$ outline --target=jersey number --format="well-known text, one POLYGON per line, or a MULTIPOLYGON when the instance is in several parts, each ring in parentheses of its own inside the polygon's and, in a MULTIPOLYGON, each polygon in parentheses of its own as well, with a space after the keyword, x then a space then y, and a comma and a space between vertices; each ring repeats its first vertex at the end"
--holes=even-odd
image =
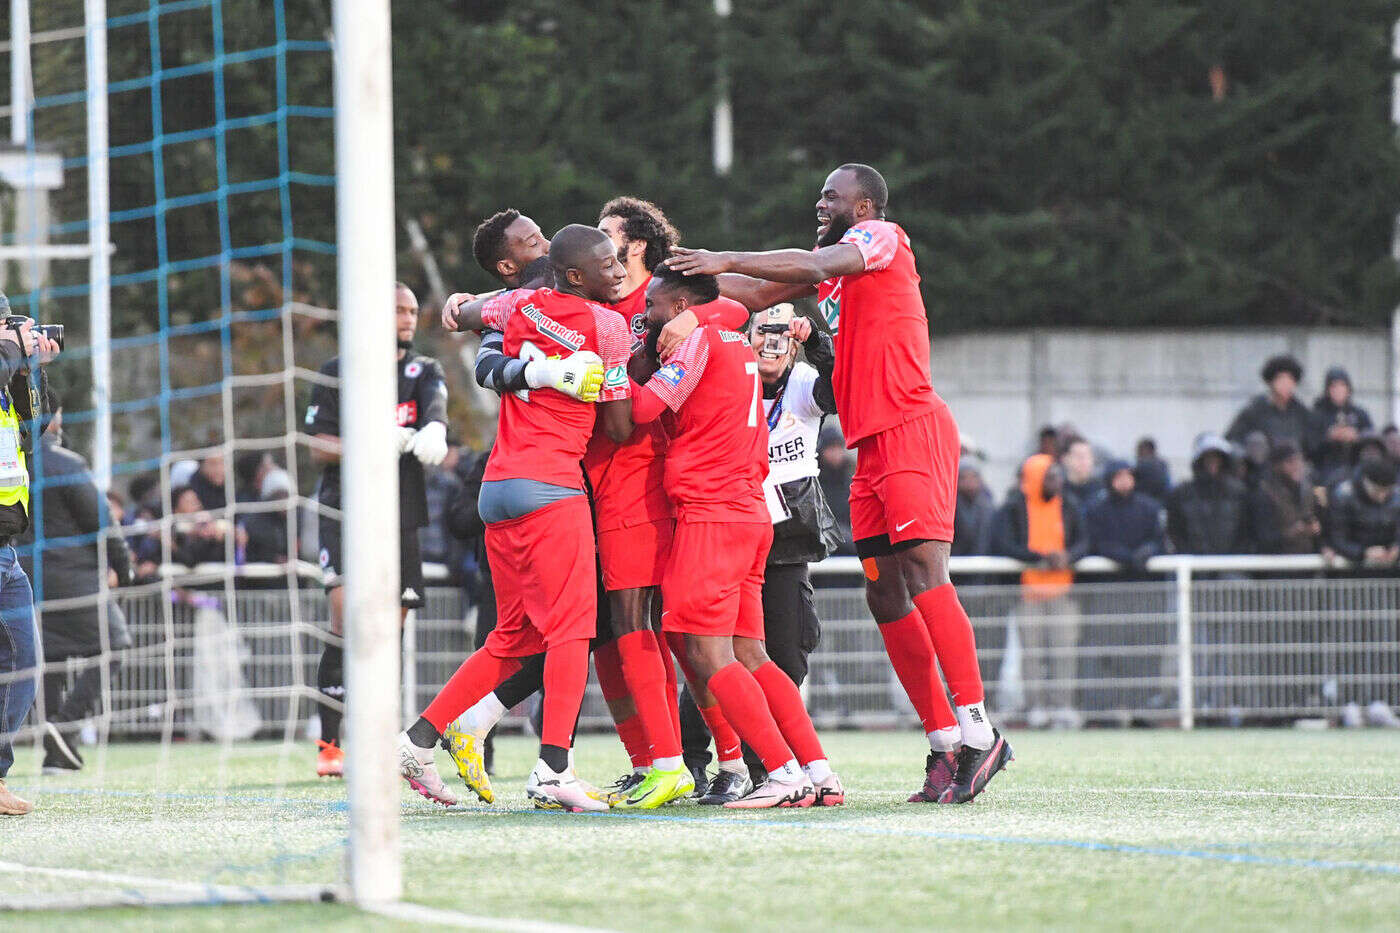
MULTIPOLYGON (((518 358, 527 361, 541 361, 547 358, 546 354, 532 342, 527 340, 523 342, 518 353, 518 358)), ((515 393, 518 398, 525 402, 530 402, 530 389, 522 389, 515 393)))
POLYGON ((762 385, 758 375, 758 366, 756 362, 745 362, 745 372, 753 377, 754 388, 753 403, 750 412, 747 426, 752 428, 757 426, 762 404, 762 385))

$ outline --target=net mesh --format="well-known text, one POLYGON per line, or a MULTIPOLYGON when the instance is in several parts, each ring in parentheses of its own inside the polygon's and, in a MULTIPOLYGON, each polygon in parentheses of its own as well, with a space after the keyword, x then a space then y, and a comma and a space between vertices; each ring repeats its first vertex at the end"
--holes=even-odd
POLYGON ((21 121, 8 160, 5 290, 16 313, 66 326, 66 350, 46 371, 62 412, 62 447, 110 466, 111 510, 93 526, 73 505, 108 478, 79 470, 49 439, 33 446, 32 540, 19 549, 38 603, 41 669, 0 676, 0 687, 34 682, 36 706, 19 732, 8 786, 35 804, 38 817, 8 825, 1 860, 19 879, 0 893, 0 905, 18 907, 310 896, 339 881, 346 833, 342 790, 310 782, 318 657, 328 636, 315 543, 315 478, 300 417, 320 363, 334 354, 334 215, 331 58, 327 4, 295 0, 109 0, 106 12, 107 86, 89 89, 84 76, 92 45, 83 0, 31 3, 28 43, 12 43, 11 120, 21 121), (90 306, 96 288, 84 249, 99 230, 88 211, 88 105, 105 93, 109 114, 111 379, 95 381, 90 306), (112 588, 105 576, 72 569, 94 546, 104 567, 123 538, 130 542, 135 583, 112 588), (81 770, 46 774, 55 732, 84 760, 81 770), (109 417, 110 457, 93 447, 109 417))

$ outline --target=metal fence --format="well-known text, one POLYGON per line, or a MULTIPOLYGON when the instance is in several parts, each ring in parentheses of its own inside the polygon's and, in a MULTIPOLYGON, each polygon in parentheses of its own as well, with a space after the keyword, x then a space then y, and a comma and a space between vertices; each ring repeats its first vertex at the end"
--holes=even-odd
MULTIPOLYGON (((1116 568, 1102 559, 1081 561, 1079 580, 1059 594, 1025 591, 1016 581, 1017 564, 997 558, 955 559, 960 596, 974 623, 990 703, 1000 719, 1038 724, 1225 723, 1337 716, 1347 703, 1400 705, 1400 576, 1361 576, 1324 566, 1319 558, 1195 557, 1156 558, 1144 579, 1113 579, 1116 568)), ((316 714, 316 665, 326 637, 327 606, 319 586, 309 579, 297 588, 237 585, 161 588, 117 595, 134 639, 111 678, 111 728, 115 734, 293 734, 316 714)), ((865 607, 859 564, 852 558, 835 558, 813 568, 822 633, 806 690, 813 717, 822 727, 889 727, 914 723, 914 714, 890 668, 879 634, 865 607)), ((406 625, 405 706, 420 710, 471 649, 475 610, 461 589, 433 584, 425 607, 406 625)), ((595 684, 590 683, 581 723, 584 728, 605 728, 610 721, 595 684)))

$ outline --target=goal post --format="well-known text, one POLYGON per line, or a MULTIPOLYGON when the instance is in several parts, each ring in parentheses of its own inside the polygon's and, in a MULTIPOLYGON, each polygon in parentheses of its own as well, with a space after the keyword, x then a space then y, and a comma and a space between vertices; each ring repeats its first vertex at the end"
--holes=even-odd
POLYGON ((393 433, 396 398, 394 317, 391 313, 395 279, 389 0, 335 0, 333 11, 334 47, 336 189, 343 457, 347 720, 346 768, 349 796, 348 884, 353 901, 367 906, 397 901, 402 892, 399 846, 399 784, 394 755, 394 738, 400 727, 399 657, 398 454, 393 433))

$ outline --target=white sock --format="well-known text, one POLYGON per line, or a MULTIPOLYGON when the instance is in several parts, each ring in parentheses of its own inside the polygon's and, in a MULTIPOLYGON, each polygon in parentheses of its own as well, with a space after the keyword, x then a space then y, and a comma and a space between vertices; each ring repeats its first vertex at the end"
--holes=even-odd
POLYGON ((956 706, 956 714, 961 728, 963 744, 976 749, 983 750, 990 748, 994 742, 993 731, 983 703, 956 706))
POLYGON ((932 752, 941 753, 957 751, 963 743, 962 732, 959 726, 956 725, 928 732, 927 736, 932 752))
POLYGON ((632 769, 632 773, 636 775, 646 775, 650 770, 650 765, 645 765, 643 766, 637 766, 632 769))
POLYGON ((483 740, 492 728, 498 723, 507 710, 498 698, 495 693, 489 693, 459 717, 458 722, 463 729, 471 733, 477 738, 483 740))
POLYGON ((832 772, 827 759, 816 759, 803 766, 803 768, 810 780, 814 783, 818 783, 826 779, 831 776, 832 772))
POLYGON ((674 771, 683 767, 683 759, 679 756, 670 756, 672 757, 658 758, 654 759, 652 763, 652 768, 662 771, 674 771))
POLYGON ((798 764, 796 759, 791 759, 775 771, 770 771, 769 774, 770 779, 786 783, 796 782, 802 780, 804 776, 804 772, 798 764))
POLYGON ((719 770, 744 776, 749 775, 749 769, 742 756, 730 760, 719 762, 719 770))

